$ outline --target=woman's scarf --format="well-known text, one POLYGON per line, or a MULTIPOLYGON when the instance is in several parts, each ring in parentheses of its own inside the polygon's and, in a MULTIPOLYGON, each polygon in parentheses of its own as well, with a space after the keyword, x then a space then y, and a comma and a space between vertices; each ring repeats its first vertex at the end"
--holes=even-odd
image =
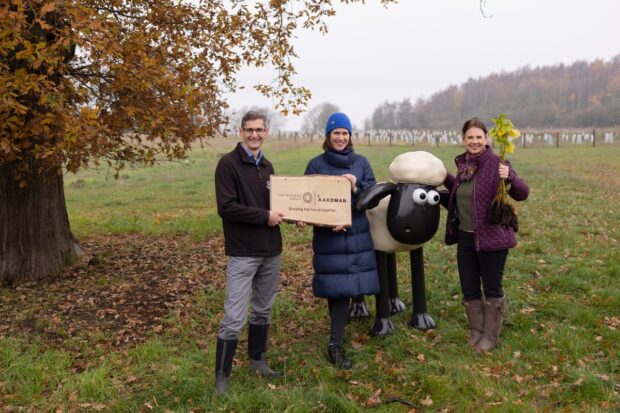
POLYGON ((326 160, 330 165, 341 168, 345 168, 350 167, 353 163, 355 153, 352 148, 347 148, 341 151, 338 151, 330 148, 324 152, 324 156, 326 160))
POLYGON ((479 161, 482 155, 488 150, 488 148, 483 152, 476 155, 471 155, 468 153, 466 153, 465 158, 465 162, 458 166, 458 171, 457 175, 461 181, 470 181, 474 176, 477 170, 479 165, 479 161))

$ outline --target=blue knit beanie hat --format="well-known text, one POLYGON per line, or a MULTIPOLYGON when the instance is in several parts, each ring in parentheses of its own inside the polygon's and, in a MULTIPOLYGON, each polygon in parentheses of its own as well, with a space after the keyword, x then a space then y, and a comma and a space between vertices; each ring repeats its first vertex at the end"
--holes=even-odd
POLYGON ((325 135, 328 136, 332 130, 339 128, 343 128, 347 129, 350 135, 352 135, 352 127, 351 122, 349 118, 346 114, 339 112, 334 112, 328 119, 325 128, 325 135))

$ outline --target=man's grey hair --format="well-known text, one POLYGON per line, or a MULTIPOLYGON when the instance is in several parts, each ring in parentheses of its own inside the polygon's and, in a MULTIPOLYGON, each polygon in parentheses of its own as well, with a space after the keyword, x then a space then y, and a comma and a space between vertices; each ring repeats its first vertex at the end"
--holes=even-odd
POLYGON ((257 111, 248 111, 243 117, 241 121, 241 128, 244 128, 247 121, 249 121, 259 119, 263 120, 265 127, 269 127, 268 126, 267 116, 257 111))

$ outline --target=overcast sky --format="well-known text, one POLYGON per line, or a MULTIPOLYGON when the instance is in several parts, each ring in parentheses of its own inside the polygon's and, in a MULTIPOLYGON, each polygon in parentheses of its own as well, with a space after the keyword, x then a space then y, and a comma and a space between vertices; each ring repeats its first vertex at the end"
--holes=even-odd
MULTIPOLYGON (((486 18, 480 13, 479 0, 403 0, 386 8, 381 7, 378 0, 367 0, 367 5, 338 5, 336 16, 328 20, 329 31, 327 35, 305 31, 299 33, 296 48, 300 57, 294 61, 298 72, 297 83, 311 89, 313 95, 309 108, 329 100, 350 116, 359 129, 377 106, 385 101, 400 101, 405 98, 427 97, 452 84, 460 84, 471 78, 483 77, 494 72, 509 71, 528 65, 532 67, 562 63, 569 64, 577 60, 609 59, 620 54, 620 0, 487 0, 484 9, 486 18)), ((273 106, 273 102, 252 91, 250 86, 258 81, 269 82, 275 75, 267 70, 247 69, 238 78, 247 90, 230 97, 232 107, 257 104, 273 106)), ((289 116, 285 129, 299 129, 304 115, 297 117, 289 116)))

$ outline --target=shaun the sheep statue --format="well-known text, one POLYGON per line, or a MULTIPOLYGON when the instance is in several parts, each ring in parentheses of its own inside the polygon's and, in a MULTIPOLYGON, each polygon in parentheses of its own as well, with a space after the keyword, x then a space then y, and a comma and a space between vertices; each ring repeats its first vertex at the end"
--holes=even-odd
POLYGON ((381 336, 391 333, 395 328, 389 315, 404 311, 404 305, 398 298, 395 253, 399 251, 410 251, 413 314, 410 325, 418 329, 427 330, 435 327, 435 322, 427 312, 424 279, 423 244, 431 239, 438 229, 440 213, 440 195, 436 188, 443 183, 447 173, 442 161, 428 152, 416 151, 402 154, 394 159, 389 168, 390 182, 379 183, 365 191, 357 200, 357 208, 366 211, 370 224, 371 234, 376 252, 380 283, 380 292, 376 298, 376 318, 371 328, 371 335, 381 336))

